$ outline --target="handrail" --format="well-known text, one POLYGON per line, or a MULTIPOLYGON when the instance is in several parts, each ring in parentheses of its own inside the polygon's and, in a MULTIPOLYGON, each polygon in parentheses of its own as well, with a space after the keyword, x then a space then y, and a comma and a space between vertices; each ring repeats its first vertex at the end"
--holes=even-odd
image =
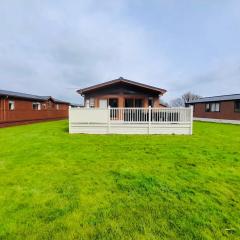
POLYGON ((155 123, 162 122, 178 123, 181 122, 191 122, 191 109, 189 108, 154 108, 148 107, 150 108, 109 108, 110 120, 112 122, 132 122, 136 123, 151 122, 155 123))

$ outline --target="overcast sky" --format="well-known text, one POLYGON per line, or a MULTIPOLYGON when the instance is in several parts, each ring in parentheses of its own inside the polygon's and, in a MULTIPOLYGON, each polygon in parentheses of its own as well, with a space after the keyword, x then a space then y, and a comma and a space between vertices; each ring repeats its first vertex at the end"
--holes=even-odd
POLYGON ((204 96, 240 93, 240 0, 234 0, 116 0, 4 0, 0 0, 0 89, 10 90, 43 95, 51 95, 61 99, 77 103, 81 102, 81 97, 75 93, 76 89, 121 77, 167 89, 164 99, 168 101, 188 91, 204 96))

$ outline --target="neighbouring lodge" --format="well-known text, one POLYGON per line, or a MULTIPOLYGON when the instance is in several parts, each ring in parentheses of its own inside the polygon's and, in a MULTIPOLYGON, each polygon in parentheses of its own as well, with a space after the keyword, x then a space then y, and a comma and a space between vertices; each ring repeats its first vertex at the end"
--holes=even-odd
POLYGON ((84 106, 94 108, 106 108, 109 106, 115 108, 126 108, 147 107, 149 106, 158 108, 160 107, 164 107, 166 106, 160 103, 160 98, 166 91, 166 90, 137 82, 125 79, 121 77, 120 78, 99 84, 78 90, 76 91, 84 97, 84 106))
POLYGON ((188 102, 187 105, 192 105, 193 107, 193 112, 194 118, 201 120, 218 120, 222 121, 227 120, 239 121, 240 119, 240 94, 234 94, 232 95, 226 95, 200 98, 200 99, 188 102))
POLYGON ((14 125, 35 122, 47 120, 59 119, 63 119, 68 117, 68 111, 69 103, 64 101, 58 100, 50 96, 40 96, 22 93, 3 90, 0 90, 0 127, 3 126, 14 125))

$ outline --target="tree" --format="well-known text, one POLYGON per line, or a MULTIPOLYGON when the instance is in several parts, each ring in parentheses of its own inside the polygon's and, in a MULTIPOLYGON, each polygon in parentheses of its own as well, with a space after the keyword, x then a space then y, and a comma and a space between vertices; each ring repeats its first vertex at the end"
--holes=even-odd
POLYGON ((190 92, 188 92, 184 94, 183 93, 182 98, 184 102, 184 104, 190 101, 196 100, 201 98, 201 96, 194 94, 190 92))
POLYGON ((187 102, 199 99, 200 97, 201 99, 201 96, 194 94, 190 92, 188 92, 184 94, 179 98, 173 99, 170 104, 173 107, 184 107, 187 102))
POLYGON ((183 107, 184 105, 183 99, 181 98, 175 98, 177 99, 173 99, 170 103, 170 106, 173 107, 183 107))

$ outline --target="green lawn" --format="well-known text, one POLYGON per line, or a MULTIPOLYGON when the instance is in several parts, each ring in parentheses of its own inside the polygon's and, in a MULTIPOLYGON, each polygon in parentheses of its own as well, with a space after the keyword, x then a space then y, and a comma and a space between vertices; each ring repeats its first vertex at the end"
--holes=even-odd
POLYGON ((219 239, 240 239, 240 126, 209 123, 194 123, 194 136, 168 136, 94 135, 68 135, 68 125, 66 121, 53 122, 36 124, 0 129, 0 239, 114 239, 219 239))

